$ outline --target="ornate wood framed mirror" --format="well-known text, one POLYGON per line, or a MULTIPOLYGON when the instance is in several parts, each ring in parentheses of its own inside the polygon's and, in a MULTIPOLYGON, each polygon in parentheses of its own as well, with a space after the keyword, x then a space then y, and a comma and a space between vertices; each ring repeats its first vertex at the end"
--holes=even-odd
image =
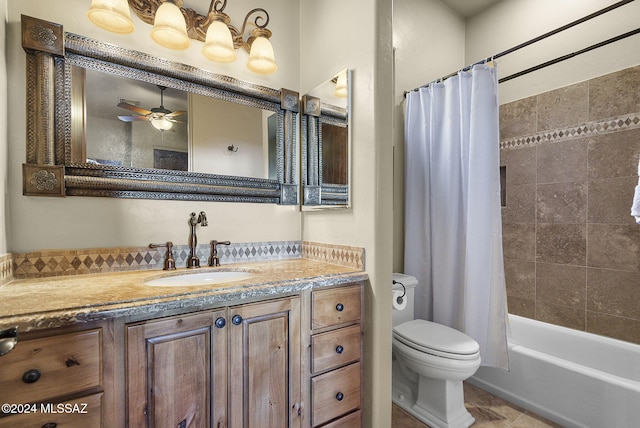
POLYGON ((350 206, 350 158, 351 154, 350 133, 350 88, 352 76, 351 70, 346 68, 302 97, 301 143, 302 187, 302 208, 345 208, 350 206))
POLYGON ((26 161, 23 167, 23 194, 45 196, 91 196, 156 199, 273 203, 290 205, 298 203, 296 132, 299 108, 299 93, 285 89, 276 90, 108 44, 64 31, 61 25, 23 15, 22 20, 23 47, 27 54, 27 140, 26 161), (212 115, 222 120, 226 129, 258 128, 263 133, 258 137, 235 136, 216 142, 227 157, 245 155, 249 143, 260 146, 252 152, 264 152, 264 158, 255 162, 256 167, 244 165, 237 174, 232 170, 215 171, 211 165, 224 162, 219 151, 210 158, 214 130, 197 128, 195 123, 210 123, 212 115), (110 103, 118 112, 108 114, 107 120, 129 130, 115 132, 112 127, 96 133, 106 119, 95 120, 86 112, 96 110, 91 93, 100 82, 115 78, 128 83, 109 83, 112 92, 121 86, 119 100, 110 103), (141 124, 156 135, 142 140, 152 140, 153 155, 135 156, 145 144, 132 140, 141 124), (178 128, 181 121, 188 130, 188 143, 178 149, 166 138, 171 126, 178 128), (155 101, 130 101, 131 85, 134 80, 154 93, 155 101), (117 151, 110 145, 118 132, 127 135, 119 145, 126 147, 124 155, 113 157, 109 153, 117 151), (233 119, 222 119, 224 114, 244 107, 250 108, 233 119), (183 105, 172 95, 181 92, 188 103, 183 105), (248 116, 257 117, 259 124, 248 126, 248 116), (203 169, 194 170, 199 163, 203 169), (253 173, 257 168, 265 172, 253 173))

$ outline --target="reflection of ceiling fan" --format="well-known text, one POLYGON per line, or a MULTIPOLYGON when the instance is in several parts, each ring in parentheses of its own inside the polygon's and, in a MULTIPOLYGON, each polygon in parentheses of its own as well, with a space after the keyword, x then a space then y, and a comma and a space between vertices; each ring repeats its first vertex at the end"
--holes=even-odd
POLYGON ((122 100, 118 105, 118 107, 127 109, 140 114, 138 115, 118 116, 119 119, 126 122, 145 120, 150 121, 153 126, 157 129, 163 131, 170 129, 174 123, 179 122, 173 118, 186 112, 180 111, 173 112, 165 108, 163 104, 163 94, 167 87, 165 86, 157 85, 160 90, 161 100, 160 106, 147 110, 132 104, 126 102, 122 100))

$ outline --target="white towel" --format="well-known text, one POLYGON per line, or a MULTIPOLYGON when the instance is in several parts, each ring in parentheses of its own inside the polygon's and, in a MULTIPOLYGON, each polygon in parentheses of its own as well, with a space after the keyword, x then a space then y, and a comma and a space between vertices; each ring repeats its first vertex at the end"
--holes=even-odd
POLYGON ((633 202, 631 210, 631 215, 634 216, 637 224, 640 224, 640 181, 639 179, 639 183, 635 188, 633 202))
MULTIPOLYGON (((639 181, 637 186, 635 188, 633 201, 631 209, 631 215, 634 216, 637 224, 640 224, 640 178, 639 176, 639 181)), ((638 175, 640 176, 640 161, 639 159, 638 168, 638 175)))

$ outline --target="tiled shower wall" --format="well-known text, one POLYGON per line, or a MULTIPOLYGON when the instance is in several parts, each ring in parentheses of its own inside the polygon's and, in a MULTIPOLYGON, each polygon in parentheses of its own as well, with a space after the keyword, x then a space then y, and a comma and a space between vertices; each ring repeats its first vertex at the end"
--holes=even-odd
POLYGON ((633 342, 640 343, 640 227, 630 215, 634 187, 638 181, 637 168, 640 155, 640 66, 628 69, 503 105, 500 109, 501 165, 506 166, 506 206, 502 208, 505 269, 509 312, 538 320, 633 342))

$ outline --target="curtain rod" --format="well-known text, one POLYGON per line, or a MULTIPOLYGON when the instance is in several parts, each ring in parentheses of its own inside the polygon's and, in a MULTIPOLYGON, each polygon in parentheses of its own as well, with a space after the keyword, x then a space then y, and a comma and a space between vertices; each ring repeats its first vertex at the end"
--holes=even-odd
MULTIPOLYGON (((436 82, 445 80, 458 74, 459 71, 466 71, 470 69, 475 65, 484 63, 501 57, 533 44, 561 32, 625 5, 636 0, 622 0, 607 7, 553 30, 520 44, 480 61, 465 67, 460 70, 436 80, 436 82)), ((505 77, 498 82, 512 79, 544 67, 537 66, 516 74, 505 77)), ((568 59, 579 54, 588 51, 583 49, 583 50, 568 55, 564 57, 557 58, 554 63, 550 61, 543 66, 547 66, 563 60, 568 59)), ((623 35, 598 44, 585 49, 591 50, 609 43, 619 40, 623 35)), ((429 83, 420 87, 413 89, 413 91, 429 86, 432 83, 429 83)), ((404 98, 410 91, 404 91, 404 98)), ((627 37, 633 34, 626 33, 627 37)))
POLYGON ((497 83, 502 83, 507 81, 527 74, 574 57, 581 54, 588 52, 595 49, 640 33, 640 28, 636 29, 623 34, 595 44, 569 54, 561 56, 551 60, 535 66, 499 79, 497 83))

